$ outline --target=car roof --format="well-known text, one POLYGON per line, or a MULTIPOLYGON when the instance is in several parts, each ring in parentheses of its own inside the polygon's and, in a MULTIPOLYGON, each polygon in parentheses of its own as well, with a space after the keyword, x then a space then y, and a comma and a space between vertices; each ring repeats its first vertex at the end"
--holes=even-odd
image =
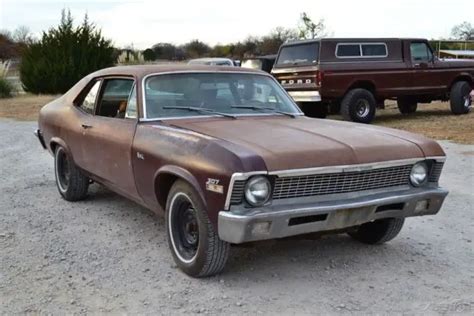
POLYGON ((269 75, 263 71, 245 68, 226 66, 193 65, 179 64, 169 64, 159 65, 142 65, 120 66, 102 69, 95 72, 89 75, 93 77, 106 76, 121 75, 137 77, 142 77, 152 74, 180 72, 212 72, 221 73, 225 72, 240 73, 251 73, 269 75))
POLYGON ((378 38, 372 37, 370 38, 317 38, 313 39, 299 40, 289 41, 283 44, 282 46, 288 46, 307 43, 320 42, 374 42, 397 41, 401 41, 405 40, 412 41, 426 41, 426 39, 420 38, 378 38))
POLYGON ((211 57, 207 58, 201 58, 193 59, 189 60, 189 62, 196 61, 208 62, 219 61, 228 61, 232 62, 232 59, 220 57, 211 57))

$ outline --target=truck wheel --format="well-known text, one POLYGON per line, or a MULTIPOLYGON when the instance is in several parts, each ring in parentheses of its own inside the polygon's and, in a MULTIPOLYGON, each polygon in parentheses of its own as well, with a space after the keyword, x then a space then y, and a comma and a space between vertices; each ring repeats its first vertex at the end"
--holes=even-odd
POLYGON ((84 175, 75 165, 71 158, 68 155, 63 147, 57 146, 55 153, 55 175, 57 187, 62 197, 68 201, 78 201, 84 199, 87 195, 89 183, 89 178, 84 175))
POLYGON ((328 113, 328 109, 327 105, 320 102, 303 102, 305 103, 300 103, 299 105, 304 114, 309 117, 314 118, 326 118, 326 117, 328 113))
POLYGON ((397 101, 398 108, 401 114, 410 114, 416 112, 417 108, 417 104, 416 100, 408 98, 398 98, 397 101))
POLYGON ((355 239, 363 243, 370 244, 381 244, 389 241, 396 237, 402 229, 404 222, 404 218, 390 218, 386 219, 382 219, 360 225, 355 232, 350 232, 349 235, 355 239))
POLYGON ((173 185, 168 196, 166 207, 166 222, 168 242, 171 251, 175 262, 181 270, 190 276, 195 277, 207 277, 218 273, 222 271, 225 265, 229 255, 230 244, 224 241, 220 240, 208 218, 206 211, 200 197, 192 187, 186 182, 178 180, 173 185))
POLYGON ((341 114, 345 120, 357 122, 362 123, 370 123, 374 119, 376 110, 376 101, 374 95, 369 91, 365 89, 358 88, 349 91, 342 100, 341 105, 341 114))
POLYGON ((472 98, 471 93, 472 89, 469 83, 465 81, 460 81, 455 83, 454 83, 451 89, 450 98, 450 105, 452 113, 457 115, 461 114, 465 114, 469 112, 471 108, 472 104, 472 98))

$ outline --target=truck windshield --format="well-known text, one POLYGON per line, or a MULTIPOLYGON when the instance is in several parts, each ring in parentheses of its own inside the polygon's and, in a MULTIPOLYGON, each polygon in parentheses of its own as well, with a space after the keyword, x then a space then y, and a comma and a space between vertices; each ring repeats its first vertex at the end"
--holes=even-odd
POLYGON ((318 62, 319 56, 319 42, 313 42, 311 43, 299 44, 292 46, 284 46, 280 51, 276 64, 277 66, 298 65, 308 65, 313 64, 318 62))

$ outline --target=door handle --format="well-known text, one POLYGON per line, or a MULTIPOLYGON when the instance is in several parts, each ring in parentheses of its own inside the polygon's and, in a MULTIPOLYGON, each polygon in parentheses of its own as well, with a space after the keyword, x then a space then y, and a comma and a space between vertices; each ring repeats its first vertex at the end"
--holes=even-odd
POLYGON ((89 129, 93 127, 92 125, 82 124, 81 125, 83 129, 89 129))

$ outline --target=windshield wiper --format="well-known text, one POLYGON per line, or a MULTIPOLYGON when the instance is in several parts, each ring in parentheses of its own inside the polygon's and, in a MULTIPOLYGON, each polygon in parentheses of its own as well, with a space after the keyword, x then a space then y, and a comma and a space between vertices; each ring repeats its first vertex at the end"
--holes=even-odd
POLYGON ((231 106, 231 108, 251 109, 256 110, 269 110, 274 112, 277 113, 292 117, 292 118, 296 118, 296 115, 292 113, 287 112, 275 109, 271 107, 256 106, 246 105, 239 105, 235 106, 231 106))
POLYGON ((225 117, 231 118, 233 119, 237 119, 237 117, 233 115, 216 111, 212 110, 212 109, 197 107, 192 107, 174 106, 164 106, 163 109, 173 109, 186 110, 191 111, 208 113, 218 115, 225 117))

